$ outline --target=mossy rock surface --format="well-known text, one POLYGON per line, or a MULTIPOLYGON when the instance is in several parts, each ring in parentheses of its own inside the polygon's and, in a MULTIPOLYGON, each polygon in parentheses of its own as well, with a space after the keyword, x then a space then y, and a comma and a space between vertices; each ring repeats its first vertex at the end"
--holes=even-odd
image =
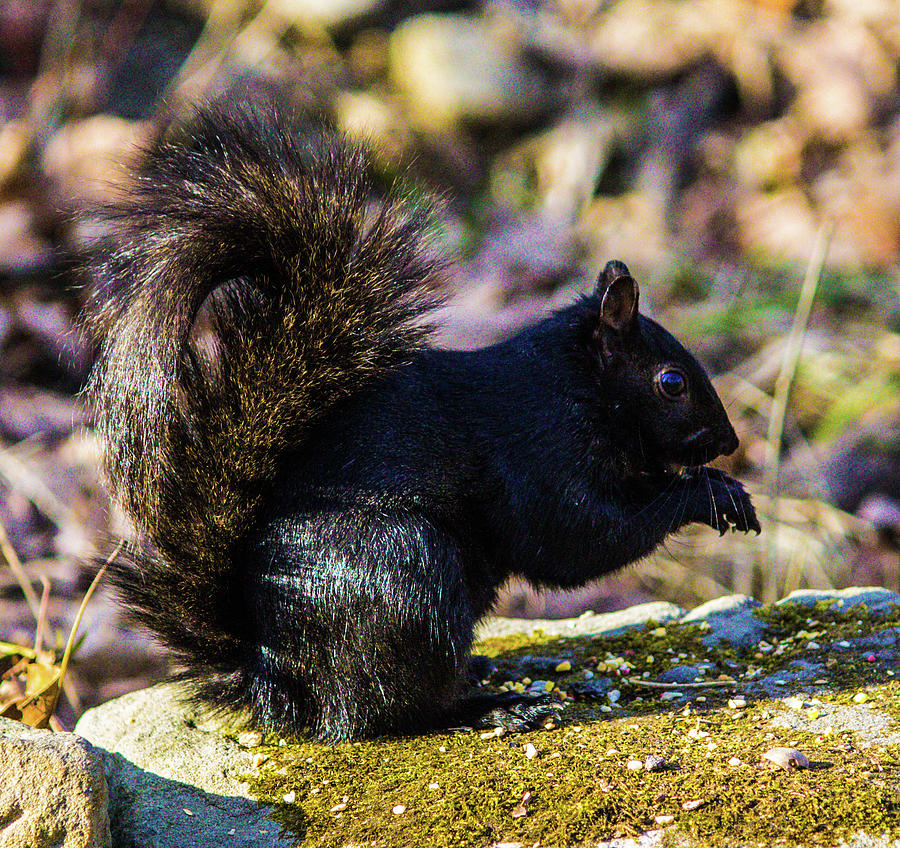
MULTIPOLYGON (((232 774, 235 800, 254 799, 279 831, 266 841, 220 843, 342 846, 595 845, 746 846, 900 845, 900 712, 897 695, 900 666, 900 597, 878 589, 826 594, 799 594, 768 608, 739 597, 713 605, 706 616, 689 615, 622 626, 607 618, 597 634, 580 632, 585 624, 599 625, 588 617, 553 626, 575 637, 532 630, 533 622, 497 627, 505 635, 486 638, 477 647, 498 666, 485 688, 548 693, 560 702, 563 719, 556 727, 526 734, 497 735, 473 730, 327 746, 278 738, 250 739, 234 730, 211 731, 245 757, 246 772, 232 774), (776 746, 798 749, 810 761, 809 769, 782 769, 762 756, 776 746), (747 632, 763 635, 747 645, 747 632)), ((207 809, 192 809, 194 821, 221 816, 232 792, 201 786, 197 789, 212 799, 207 809)), ((192 733, 197 722, 172 702, 172 689, 157 689, 152 701, 192 733)), ((106 747, 97 717, 83 721, 94 744, 106 747)), ((140 761, 137 767, 165 775, 165 765, 140 761)), ((138 709, 129 726, 139 728, 143 719, 138 709)))

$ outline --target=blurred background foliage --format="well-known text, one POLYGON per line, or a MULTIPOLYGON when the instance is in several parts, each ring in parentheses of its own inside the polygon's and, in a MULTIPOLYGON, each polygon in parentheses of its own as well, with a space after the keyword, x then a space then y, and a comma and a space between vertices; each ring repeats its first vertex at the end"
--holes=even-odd
MULTIPOLYGON (((312 122, 329 122, 370 148, 378 185, 400 180, 438 199, 442 213, 433 248, 446 265, 443 345, 474 348, 501 338, 589 288, 606 259, 622 258, 642 284, 642 307, 677 333, 709 366, 743 440, 725 466, 748 481, 763 514, 764 536, 747 539, 691 528, 645 562, 575 593, 545 593, 514 583, 503 596, 501 612, 554 617, 663 597, 687 605, 735 590, 771 600, 795 588, 874 583, 900 589, 900 91, 900 3, 889 0, 518 0, 479 3, 444 0, 4 0, 0 9, 0 519, 46 609, 47 633, 65 632, 92 573, 91 554, 129 533, 126 520, 107 501, 98 477, 99 447, 78 397, 94 356, 74 322, 83 296, 74 264, 100 231, 89 210, 120 187, 136 152, 163 122, 187 113, 196 101, 222 92, 277 87, 312 122)), ((89 606, 87 635, 73 664, 69 714, 159 676, 165 663, 156 647, 122 625, 102 590, 89 606)), ((0 639, 27 645, 36 627, 17 580, 0 568, 0 639)))

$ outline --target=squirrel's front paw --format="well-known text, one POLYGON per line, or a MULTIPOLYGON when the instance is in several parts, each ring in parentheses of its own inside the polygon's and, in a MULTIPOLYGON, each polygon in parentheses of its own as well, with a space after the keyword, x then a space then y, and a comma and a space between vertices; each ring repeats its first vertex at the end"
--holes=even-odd
POLYGON ((761 532, 761 527, 749 494, 740 482, 717 469, 703 467, 700 472, 699 491, 701 498, 707 502, 699 506, 697 520, 714 528, 722 535, 729 529, 746 533, 753 529, 758 536, 761 532))

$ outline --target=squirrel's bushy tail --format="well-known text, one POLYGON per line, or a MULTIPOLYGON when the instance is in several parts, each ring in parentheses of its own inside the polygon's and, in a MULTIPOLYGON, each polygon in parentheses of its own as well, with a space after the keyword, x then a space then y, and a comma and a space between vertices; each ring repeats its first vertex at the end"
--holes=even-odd
POLYGON ((95 286, 85 320, 101 350, 88 392, 106 448, 106 468, 110 485, 135 522, 160 553, 116 570, 115 583, 135 615, 189 664, 188 676, 211 679, 206 689, 221 702, 228 696, 209 690, 240 665, 239 618, 229 615, 234 550, 254 516, 260 485, 275 478, 280 459, 334 403, 409 356, 424 340, 423 312, 431 305, 426 284, 433 268, 423 257, 422 236, 429 211, 391 198, 373 206, 365 156, 351 145, 333 138, 309 142, 277 104, 234 106, 222 102, 204 108, 186 125, 171 131, 149 151, 125 200, 108 211, 112 230, 90 267, 95 286))

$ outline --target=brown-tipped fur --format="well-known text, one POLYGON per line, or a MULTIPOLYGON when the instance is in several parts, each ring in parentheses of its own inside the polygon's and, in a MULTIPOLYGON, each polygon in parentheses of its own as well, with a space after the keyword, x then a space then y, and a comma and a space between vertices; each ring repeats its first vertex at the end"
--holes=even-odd
POLYGON ((139 567, 120 567, 116 580, 127 604, 194 668, 192 676, 232 672, 238 647, 231 628, 222 626, 233 569, 233 548, 253 520, 261 484, 273 480, 285 449, 299 445, 320 414, 420 348, 426 333, 420 317, 431 304, 424 292, 433 268, 421 257, 425 210, 388 198, 372 213, 366 159, 358 149, 334 137, 309 143, 276 105, 230 107, 221 102, 206 108, 150 150, 126 199, 108 212, 113 229, 91 266, 96 290, 87 308, 87 324, 101 350, 88 392, 106 448, 106 470, 112 489, 161 555, 139 567), (209 312, 216 339, 214 356, 204 353, 193 329, 200 307, 209 312))

